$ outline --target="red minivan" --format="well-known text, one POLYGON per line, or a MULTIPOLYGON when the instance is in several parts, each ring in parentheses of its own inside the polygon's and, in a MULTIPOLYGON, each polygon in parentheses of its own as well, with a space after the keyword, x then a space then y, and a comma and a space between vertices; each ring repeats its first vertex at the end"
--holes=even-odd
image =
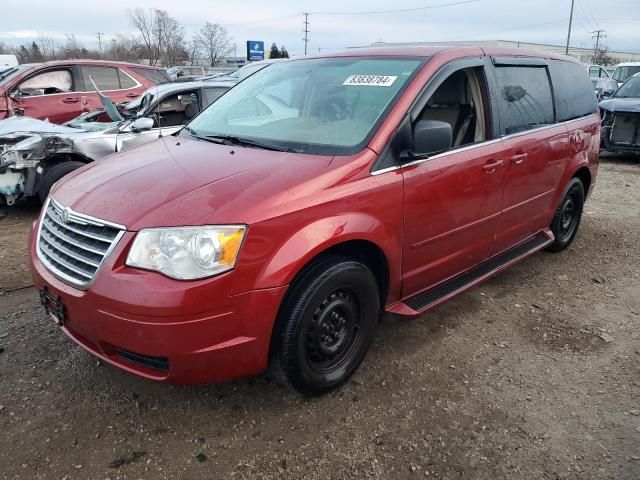
POLYGON ((69 60, 65 61, 53 61, 36 64, 26 64, 0 69, 0 119, 15 115, 22 115, 43 120, 47 119, 53 123, 63 123, 76 117, 85 112, 94 110, 102 106, 98 95, 90 80, 92 78, 100 90, 107 94, 116 103, 128 102, 136 98, 153 85, 171 81, 165 71, 157 67, 121 62, 94 60, 69 60))
POLYGON ((33 276, 45 309, 68 337, 102 360, 144 378, 177 383, 201 383, 254 375, 269 369, 305 394, 323 393, 346 381, 366 355, 382 311, 404 316, 416 316, 539 250, 562 251, 573 241, 579 226, 584 202, 596 179, 600 142, 598 113, 592 85, 583 66, 571 59, 547 53, 466 47, 352 50, 348 52, 279 62, 240 83, 174 135, 81 168, 55 186, 34 226, 30 242, 33 276))

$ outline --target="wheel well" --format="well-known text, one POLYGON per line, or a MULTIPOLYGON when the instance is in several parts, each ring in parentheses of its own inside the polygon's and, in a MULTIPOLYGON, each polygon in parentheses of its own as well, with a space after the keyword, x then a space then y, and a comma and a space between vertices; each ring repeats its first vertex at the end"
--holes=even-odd
POLYGON ((351 240, 333 246, 314 257, 307 265, 326 255, 337 255, 342 256, 359 261, 369 267, 374 275, 379 288, 381 304, 384 306, 388 292, 389 284, 389 267, 387 259, 383 251, 375 244, 366 240, 351 240))
POLYGON ((576 171, 572 178, 576 178, 580 179, 583 184, 585 196, 586 196, 589 190, 591 183, 591 175, 590 170, 586 167, 582 167, 576 171))
POLYGON ((62 163, 68 161, 78 161, 84 163, 89 163, 93 161, 92 159, 80 154, 76 153, 58 153, 51 156, 46 159, 46 166, 50 166, 55 164, 62 163))
POLYGON ((293 287, 298 280, 317 262, 328 256, 338 256, 356 260, 368 266, 374 275, 379 288, 380 293, 381 309, 385 305, 389 287, 389 267, 387 258, 383 251, 375 244, 366 240, 352 240, 334 245, 316 255, 305 264, 296 274, 290 284, 279 308, 278 314, 273 326, 269 351, 269 362, 271 362, 274 354, 275 336, 277 331, 282 309, 289 299, 293 287))

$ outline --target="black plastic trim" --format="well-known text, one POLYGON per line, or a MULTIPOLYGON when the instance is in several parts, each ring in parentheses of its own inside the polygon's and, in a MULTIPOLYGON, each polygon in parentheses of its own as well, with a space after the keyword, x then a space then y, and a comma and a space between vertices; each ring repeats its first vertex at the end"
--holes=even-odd
POLYGON ((535 235, 506 251, 485 261, 477 266, 432 288, 408 298, 405 302, 408 306, 417 311, 423 310, 436 303, 444 297, 463 288, 467 285, 473 282, 497 269, 501 266, 514 260, 531 250, 542 247, 550 242, 550 238, 542 232, 535 235))

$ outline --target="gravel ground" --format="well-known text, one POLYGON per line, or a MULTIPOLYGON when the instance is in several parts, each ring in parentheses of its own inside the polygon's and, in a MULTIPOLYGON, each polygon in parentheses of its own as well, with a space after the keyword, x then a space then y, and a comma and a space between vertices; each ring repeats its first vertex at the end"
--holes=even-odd
POLYGON ((560 254, 538 253, 508 271, 414 320, 384 317, 372 349, 351 382, 334 393, 309 400, 262 377, 216 385, 180 388, 134 378, 94 359, 62 335, 42 311, 30 283, 25 246, 26 230, 37 213, 37 206, 21 204, 0 221, 0 350, 0 479, 356 479, 367 478, 392 479, 430 478, 449 479, 640 479, 640 301, 640 161, 613 157, 603 160, 596 192, 585 208, 584 222, 572 248, 560 254))

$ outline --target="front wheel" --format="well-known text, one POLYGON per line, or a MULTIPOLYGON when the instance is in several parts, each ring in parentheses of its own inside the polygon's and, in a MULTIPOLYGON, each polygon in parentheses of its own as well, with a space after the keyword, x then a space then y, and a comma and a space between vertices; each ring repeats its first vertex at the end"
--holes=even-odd
POLYGON ((48 196, 52 187, 55 183, 66 175, 79 168, 85 165, 84 163, 77 161, 65 161, 65 162, 54 164, 46 169, 41 180, 38 192, 39 197, 42 203, 44 203, 48 196))
POLYGON ((272 368, 285 377, 300 393, 315 395, 325 393, 344 383, 352 375, 363 359, 372 341, 380 313, 380 295, 376 280, 370 269, 360 262, 338 257, 326 257, 308 268, 294 284, 283 305, 276 327, 275 350, 272 359, 272 368))
POLYGON ((567 187, 565 195, 556 212, 551 223, 550 228, 555 237, 554 241, 547 249, 548 251, 557 252, 564 250, 571 244, 577 233, 581 220, 583 210, 585 195, 583 183, 579 178, 572 178, 567 187))

